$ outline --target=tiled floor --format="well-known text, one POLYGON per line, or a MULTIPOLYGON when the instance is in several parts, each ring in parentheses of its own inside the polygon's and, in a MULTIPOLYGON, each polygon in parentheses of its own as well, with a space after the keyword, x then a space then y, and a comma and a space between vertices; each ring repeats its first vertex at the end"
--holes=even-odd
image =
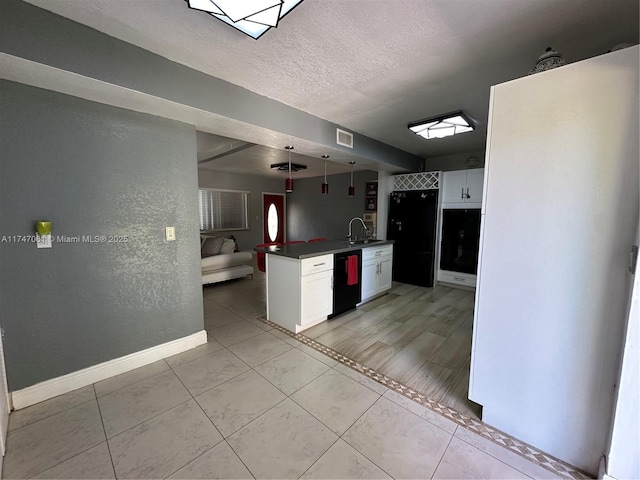
POLYGON ((264 304, 245 295, 247 291, 263 289, 260 280, 244 280, 244 298, 238 301, 239 284, 205 288, 205 323, 210 342, 200 347, 11 414, 3 478, 415 478, 554 478, 552 473, 408 399, 256 319, 264 310, 264 304))

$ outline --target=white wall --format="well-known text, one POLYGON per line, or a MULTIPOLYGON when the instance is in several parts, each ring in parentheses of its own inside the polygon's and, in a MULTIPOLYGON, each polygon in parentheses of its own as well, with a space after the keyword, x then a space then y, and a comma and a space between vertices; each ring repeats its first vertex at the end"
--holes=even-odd
MULTIPOLYGON (((611 477, 618 479, 640 479, 640 348, 640 277, 637 265, 629 311, 622 365, 618 385, 618 391, 607 464, 607 474, 611 477)), ((635 244, 640 246, 640 231, 636 238, 635 244)))
POLYGON ((493 87, 489 123, 479 271, 473 343, 470 398, 484 406, 484 421, 594 475, 607 444, 631 278, 627 271, 628 253, 634 239, 638 210, 638 62, 639 50, 637 46, 493 87))

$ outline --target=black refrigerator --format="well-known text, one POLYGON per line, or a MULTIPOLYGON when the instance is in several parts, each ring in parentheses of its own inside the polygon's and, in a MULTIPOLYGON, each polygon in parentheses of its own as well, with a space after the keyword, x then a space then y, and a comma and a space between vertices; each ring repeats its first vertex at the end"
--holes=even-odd
POLYGON ((398 191, 390 193, 390 199, 387 238, 394 240, 393 277, 394 281, 427 287, 432 287, 434 283, 434 272, 436 237, 436 229, 438 194, 438 190, 418 190, 414 191, 398 191))

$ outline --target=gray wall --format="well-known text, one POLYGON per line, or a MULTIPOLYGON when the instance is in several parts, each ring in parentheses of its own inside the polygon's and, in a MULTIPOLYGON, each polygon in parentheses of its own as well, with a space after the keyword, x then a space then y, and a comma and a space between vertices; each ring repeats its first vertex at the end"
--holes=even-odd
POLYGON ((240 250, 250 250, 259 244, 263 243, 262 218, 262 193, 284 193, 285 175, 281 179, 255 175, 218 172, 202 169, 198 169, 198 176, 199 188, 214 188, 245 191, 249 191, 249 220, 250 230, 233 230, 220 232, 221 236, 234 235, 238 243, 240 250))
POLYGON ((15 390, 203 330, 202 292, 200 279, 197 203, 196 139, 194 127, 10 82, 0 81, 2 112, 0 119, 0 237, 34 234, 36 220, 53 221, 53 235, 128 235, 128 243, 55 243, 51 249, 37 249, 33 243, 0 242, 0 320, 5 333, 4 344, 9 390, 15 390), (176 226, 177 242, 164 242, 164 226, 176 226))
MULTIPOLYGON (((354 185, 356 189, 356 194, 353 198, 348 196, 348 187, 350 183, 350 174, 328 175, 329 195, 321 195, 322 177, 296 180, 294 192, 287 194, 287 239, 292 240, 306 240, 316 237, 325 237, 329 239, 338 239, 345 238, 348 232, 348 223, 350 219, 356 216, 362 217, 365 211, 365 183, 377 180, 377 172, 369 171, 354 172, 354 185)), ((362 230, 356 229, 357 234, 362 230)))

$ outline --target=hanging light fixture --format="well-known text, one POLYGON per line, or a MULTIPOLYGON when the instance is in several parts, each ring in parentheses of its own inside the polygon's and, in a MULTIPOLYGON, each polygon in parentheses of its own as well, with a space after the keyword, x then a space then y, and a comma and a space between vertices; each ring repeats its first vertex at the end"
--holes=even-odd
POLYGON ((327 182, 327 160, 330 156, 325 154, 326 155, 321 155, 324 160, 324 181, 321 186, 321 190, 322 194, 327 195, 329 192, 329 186, 327 182))
POLYGON ((353 184, 353 171, 354 165, 356 162, 354 161, 349 162, 349 163, 351 166, 351 178, 350 185, 348 191, 348 195, 351 196, 355 196, 355 188, 353 184))
POLYGON ((294 186, 294 181, 291 175, 292 170, 291 169, 291 150, 295 149, 292 145, 288 145, 284 147, 288 152, 288 178, 286 179, 285 186, 285 190, 288 194, 289 193, 293 192, 294 186))

